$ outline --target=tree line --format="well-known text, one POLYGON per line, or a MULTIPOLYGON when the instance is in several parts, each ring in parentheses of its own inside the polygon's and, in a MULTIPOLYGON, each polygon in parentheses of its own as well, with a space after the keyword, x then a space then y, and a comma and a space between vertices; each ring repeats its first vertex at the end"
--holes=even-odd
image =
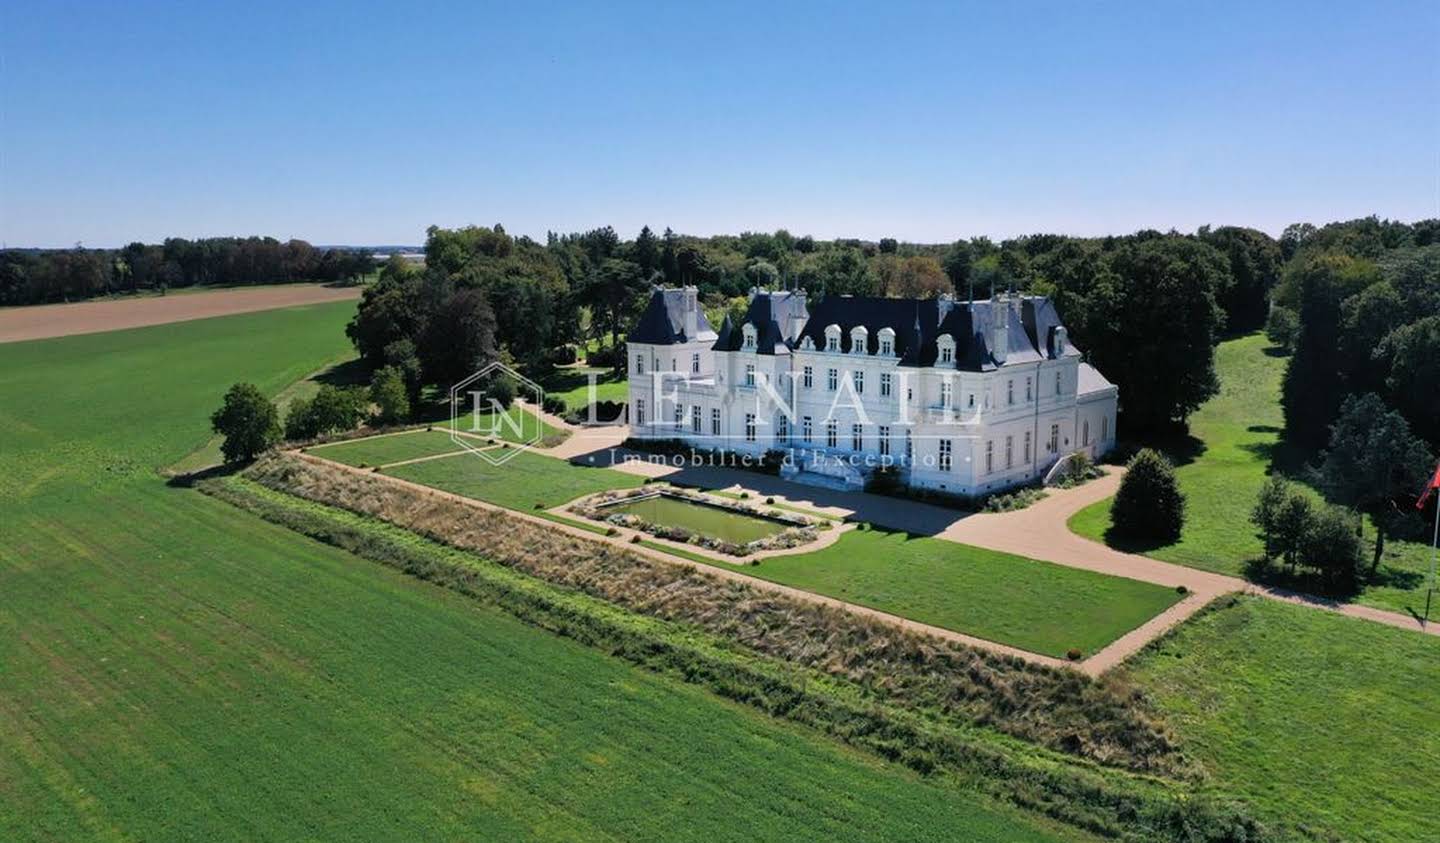
POLYGON ((203 285, 235 286, 300 282, 331 282, 354 281, 375 268, 367 250, 319 249, 304 241, 252 236, 198 239, 168 238, 161 244, 132 243, 120 249, 91 249, 83 248, 48 250, 12 249, 0 251, 0 306, 73 301, 106 295, 175 289, 203 285))

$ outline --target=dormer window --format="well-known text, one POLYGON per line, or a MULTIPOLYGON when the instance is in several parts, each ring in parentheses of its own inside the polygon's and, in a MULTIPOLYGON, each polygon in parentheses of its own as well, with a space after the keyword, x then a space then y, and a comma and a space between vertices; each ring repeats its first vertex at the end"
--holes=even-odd
POLYGON ((743 347, 747 349, 755 349, 758 345, 756 329, 753 325, 747 324, 743 328, 743 347))
POLYGON ((936 340, 938 352, 938 364, 945 365, 953 365, 955 358, 955 344, 953 338, 948 334, 941 334, 936 340))
POLYGON ((815 348, 814 340, 810 337, 806 335, 801 342, 801 350, 813 351, 815 348))
POLYGON ((894 348, 895 332, 890 328, 886 327, 881 330, 878 335, 879 341, 879 354, 882 356, 894 356, 894 348))
POLYGON ((833 324, 825 328, 825 338, 826 342, 825 351, 835 353, 840 351, 840 344, 841 330, 838 325, 833 324))
POLYGON ((867 352, 868 330, 863 326, 857 326, 851 330, 851 354, 864 354, 867 352))

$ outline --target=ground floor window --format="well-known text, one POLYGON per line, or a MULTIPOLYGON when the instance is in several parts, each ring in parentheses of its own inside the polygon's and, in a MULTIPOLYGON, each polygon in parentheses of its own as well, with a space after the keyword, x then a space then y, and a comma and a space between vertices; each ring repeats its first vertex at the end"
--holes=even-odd
POLYGON ((905 433, 904 460, 908 465, 913 459, 913 438, 911 432, 907 430, 905 433))
POLYGON ((1087 447, 1090 443, 1090 434, 1089 423, 1088 419, 1083 422, 1082 429, 1082 445, 1087 447))
POLYGON ((1030 431, 1026 431, 1024 434, 1023 453, 1023 459, 1024 463, 1029 464, 1031 461, 1032 436, 1030 431))
POLYGON ((1108 416, 1102 417, 1101 441, 1108 440, 1109 436, 1108 425, 1109 427, 1108 416))
POLYGON ((636 425, 645 425, 645 403, 643 399, 637 399, 635 403, 636 421, 636 425))
POLYGON ((804 416, 802 419, 802 439, 807 444, 813 442, 813 424, 811 416, 804 416))
POLYGON ((721 414, 719 408, 712 408, 711 415, 711 427, 712 435, 719 436, 721 431, 721 414))
POLYGON ((782 441, 786 440, 788 436, 788 418, 782 413, 777 417, 776 426, 776 436, 777 440, 782 441))
POLYGON ((683 405, 676 403, 674 410, 674 423, 677 429, 683 425, 683 405))
POLYGON ((1050 437, 1048 447, 1049 453, 1058 453, 1059 445, 1059 423, 1051 424, 1050 437))
POLYGON ((879 426, 877 430, 878 448, 880 455, 885 456, 889 456, 891 452, 889 439, 890 431, 888 426, 879 426))
POLYGON ((951 440, 945 439, 939 440, 938 463, 939 470, 947 472, 951 471, 952 451, 952 444, 951 440))
POLYGON ((858 424, 852 424, 852 450, 859 451, 863 449, 863 444, 862 425, 858 424))
POLYGON ((986 474, 993 473, 993 462, 994 442, 992 440, 986 442, 985 468, 986 474))
POLYGON ((826 422, 826 446, 832 448, 837 447, 837 441, 838 437, 837 430, 837 423, 832 420, 826 422))
POLYGON ((1007 436, 1005 442, 1005 465, 1006 469, 1010 469, 1013 465, 1013 436, 1007 436))
POLYGON ((744 431, 745 439, 752 442, 756 440, 756 420, 754 414, 745 414, 744 431))

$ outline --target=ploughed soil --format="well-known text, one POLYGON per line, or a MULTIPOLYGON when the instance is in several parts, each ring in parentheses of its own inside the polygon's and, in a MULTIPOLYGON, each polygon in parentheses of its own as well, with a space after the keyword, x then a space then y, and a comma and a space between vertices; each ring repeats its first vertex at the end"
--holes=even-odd
POLYGON ((294 284, 290 285, 224 289, 200 292, 178 292, 163 296, 153 295, 62 304, 38 305, 0 309, 0 343, 109 331, 294 306, 357 299, 362 287, 335 287, 316 284, 294 284))

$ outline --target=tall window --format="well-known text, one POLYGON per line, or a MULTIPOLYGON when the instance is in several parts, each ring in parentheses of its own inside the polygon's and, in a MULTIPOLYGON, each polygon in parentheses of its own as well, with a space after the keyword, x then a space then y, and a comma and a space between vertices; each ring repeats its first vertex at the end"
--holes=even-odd
POLYGON ((1055 394, 1059 396, 1062 392, 1062 373, 1058 370, 1055 374, 1055 394))
POLYGON ((643 375, 645 372, 645 367, 643 354, 637 355, 635 361, 637 374, 643 375))
POLYGON ((852 450, 859 451, 863 449, 863 444, 862 425, 857 423, 852 425, 852 450))
POLYGON ((827 370, 827 386, 830 392, 836 391, 838 387, 838 370, 836 369, 832 368, 827 370))
POLYGON ((1102 418, 1101 439, 1102 443, 1109 438, 1109 433, 1108 428, 1109 424, 1108 415, 1102 418))
POLYGON ((826 351, 837 352, 840 350, 839 339, 839 335, 827 335, 826 351))
POLYGON ((953 362, 953 349, 947 345, 940 348, 940 362, 944 364, 948 364, 953 362))
POLYGON ((1010 469, 1013 465, 1013 436, 1006 436, 1005 445, 1005 465, 1006 469, 1010 469))
POLYGON ((1050 437, 1047 450, 1051 453, 1057 453, 1059 448, 1059 423, 1051 424, 1050 437))
POLYGON ((880 395, 883 397, 889 397, 892 393, 892 375, 889 373, 882 373, 880 376, 880 395))
POLYGON ((788 419, 782 412, 777 419, 776 428, 776 439, 779 441, 785 441, 788 437, 788 419))
POLYGON ((702 432, 702 408, 698 405, 691 407, 691 426, 692 432, 698 434, 702 432))
POLYGON ((855 392, 861 395, 864 391, 864 371, 857 371, 853 373, 855 392))
POLYGON ((951 391, 952 385, 948 380, 943 380, 940 385, 940 404, 942 408, 947 408, 951 407, 952 397, 951 391))
POLYGON ((826 446, 830 448, 837 447, 838 434, 837 433, 837 422, 833 420, 826 421, 826 446))
POLYGON ((681 404, 677 403, 674 409, 674 416, 673 421, 676 428, 680 428, 682 426, 684 417, 683 413, 684 409, 681 404))
POLYGON ((993 458, 994 444, 993 440, 986 441, 986 454, 985 461, 987 474, 993 473, 993 458))
POLYGON ((1030 403, 1033 399, 1032 376, 1027 376, 1026 379, 1025 402, 1030 403))
POLYGON ((803 387, 810 390, 813 386, 813 367, 808 365, 803 367, 803 387))
POLYGON ((804 416, 802 419, 802 439, 807 444, 813 441, 813 424, 811 416, 804 416))
POLYGON ((721 411, 717 408, 712 408, 711 413, 711 432, 713 436, 719 436, 721 427, 721 411))
POLYGON ((893 354, 893 343, 888 337, 882 337, 879 346, 879 353, 885 356, 889 356, 893 354))
POLYGON ((952 442, 948 439, 941 439, 938 444, 938 466, 939 470, 947 472, 951 471, 952 459, 952 442))
POLYGON ((746 364, 745 371, 745 386, 750 387, 755 387, 755 366, 752 364, 746 364))
POLYGON ((645 423, 645 403, 643 399, 637 399, 635 403, 636 421, 636 425, 643 426, 645 423))
POLYGON ((671 364, 671 372, 677 371, 677 360, 673 356, 670 360, 671 364))
POLYGON ((879 426, 877 430, 878 450, 881 456, 889 456, 891 452, 889 439, 890 431, 889 426, 879 426))
POLYGON ((1082 441, 1082 445, 1088 447, 1090 443, 1090 431, 1088 418, 1083 423, 1082 429, 1083 433, 1082 441))
POLYGON ((744 430, 745 440, 752 442, 756 440, 756 422, 754 414, 745 414, 744 430))
POLYGON ((1014 398, 1014 383, 1013 379, 1007 380, 1007 405, 1012 405, 1015 403, 1014 398))
POLYGON ((747 349, 754 349, 757 345, 757 335, 754 327, 750 325, 745 325, 743 331, 743 347, 747 349))
POLYGON ((904 462, 908 465, 913 459, 913 439, 911 431, 905 430, 904 462))
POLYGON ((975 393, 969 393, 967 400, 967 407, 971 409, 975 407, 975 393))
POLYGON ((692 353, 691 362, 691 370, 692 374, 700 374, 700 354, 698 352, 692 353))
POLYGON ((1027 430, 1024 434, 1023 447, 1023 459, 1024 463, 1029 464, 1031 461, 1031 456, 1032 436, 1031 432, 1027 430))

